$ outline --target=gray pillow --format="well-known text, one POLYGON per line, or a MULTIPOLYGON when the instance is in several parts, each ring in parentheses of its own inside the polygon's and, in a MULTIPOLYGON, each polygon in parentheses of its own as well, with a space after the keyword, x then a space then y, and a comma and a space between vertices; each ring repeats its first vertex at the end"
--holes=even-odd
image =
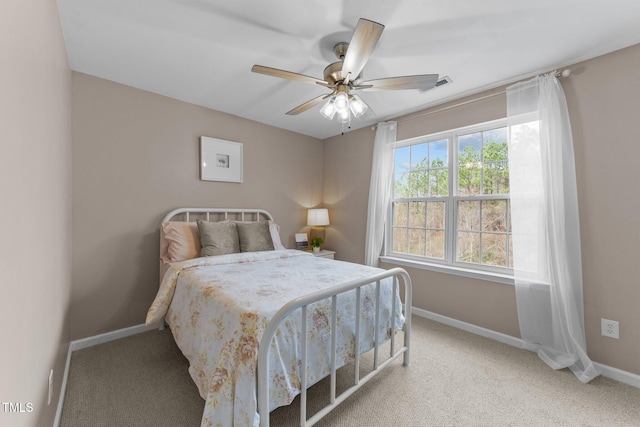
POLYGON ((213 222, 198 220, 197 223, 200 234, 201 244, 201 256, 210 256, 236 253, 240 252, 240 248, 238 234, 236 224, 232 222, 213 222))
POLYGON ((269 228, 269 223, 266 221, 258 221, 260 222, 246 223, 236 223, 240 244, 240 252, 253 252, 270 250, 274 250, 274 247, 269 228))

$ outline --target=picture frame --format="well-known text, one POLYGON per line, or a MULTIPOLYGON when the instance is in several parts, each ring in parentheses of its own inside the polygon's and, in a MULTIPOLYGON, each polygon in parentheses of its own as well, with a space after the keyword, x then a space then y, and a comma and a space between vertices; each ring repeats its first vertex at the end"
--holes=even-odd
POLYGON ((307 233, 295 233, 296 249, 302 250, 306 250, 309 248, 308 239, 307 233))
POLYGON ((228 141, 210 137, 200 136, 200 179, 204 181, 215 181, 243 183, 243 144, 238 142, 228 141))

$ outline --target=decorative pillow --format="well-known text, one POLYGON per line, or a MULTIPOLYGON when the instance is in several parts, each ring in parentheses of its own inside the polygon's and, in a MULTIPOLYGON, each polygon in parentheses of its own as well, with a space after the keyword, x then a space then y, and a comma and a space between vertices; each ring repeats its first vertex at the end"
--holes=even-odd
POLYGON ((274 250, 274 247, 271 235, 270 228, 268 221, 258 221, 260 222, 246 223, 236 223, 240 246, 240 252, 253 252, 270 250, 274 250))
POLYGON ((240 252, 240 247, 236 223, 223 221, 221 222, 212 222, 197 220, 197 226, 200 232, 200 237, 202 248, 200 252, 201 256, 210 256, 236 253, 240 252))
POLYGON ((169 221, 162 224, 161 228, 162 238, 162 253, 161 258, 163 262, 176 262, 195 258, 200 256, 201 247, 199 230, 196 223, 192 222, 169 221))
MULTIPOLYGON (((279 232, 280 232, 280 228, 278 224, 277 224, 272 220, 268 220, 269 225, 269 229, 273 245, 275 250, 286 250, 287 248, 282 244, 279 232)), ((233 221, 237 224, 251 224, 257 221, 233 221)))

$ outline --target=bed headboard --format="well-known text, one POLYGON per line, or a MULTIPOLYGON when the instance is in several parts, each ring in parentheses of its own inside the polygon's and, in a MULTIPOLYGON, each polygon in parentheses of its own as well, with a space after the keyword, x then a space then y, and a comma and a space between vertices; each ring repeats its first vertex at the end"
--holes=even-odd
POLYGON ((273 216, 267 211, 262 209, 242 208, 179 208, 170 212, 163 217, 161 224, 168 221, 175 221, 194 222, 200 219, 208 221, 220 221, 227 220, 250 221, 273 220, 273 216))

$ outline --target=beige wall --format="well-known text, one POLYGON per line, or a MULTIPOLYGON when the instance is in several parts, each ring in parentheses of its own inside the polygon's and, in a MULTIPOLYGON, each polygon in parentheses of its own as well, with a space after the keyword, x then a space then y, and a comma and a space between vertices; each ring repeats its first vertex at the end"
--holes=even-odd
POLYGON ((71 76, 55 1, 38 1, 8 0, 3 3, 0 18, 0 191, 1 200, 0 221, 3 225, 0 265, 2 276, 0 280, 0 402, 32 404, 33 412, 11 413, 0 407, 0 426, 51 426, 55 415, 69 341, 68 313, 69 305, 71 261, 71 107, 70 94, 71 76), (48 380, 50 369, 54 369, 52 405, 47 406, 48 380))
POLYGON ((638 120, 640 116, 640 44, 632 47, 576 65, 574 74, 563 82, 571 117, 575 148, 582 243, 586 334, 589 354, 594 360, 640 375, 640 283, 638 279, 638 260, 640 256, 640 199, 638 167, 640 156, 640 139, 638 135, 638 120), (600 318, 620 321, 620 341, 600 336, 600 318))
MULTIPOLYGON (((640 144, 637 137, 637 122, 640 112, 640 45, 571 66, 575 74, 561 81, 567 97, 574 134, 582 236, 586 336, 589 355, 595 361, 640 375, 640 289, 637 278, 638 243, 640 239, 638 176, 635 165, 640 157, 640 144), (600 321, 602 317, 619 321, 621 338, 616 340, 600 336, 600 321)), ((332 215, 332 225, 328 231, 328 245, 337 251, 337 258, 357 262, 364 261, 365 224, 374 131, 368 128, 325 140, 324 154, 324 200, 332 215)), ((513 336, 519 336, 513 286, 408 268, 414 282, 414 306, 513 336)), ((481 101, 431 114, 424 114, 472 99, 500 92, 503 87, 398 119, 398 140, 504 117, 506 113, 505 95, 498 94, 481 101)))
POLYGON ((176 207, 259 207, 269 210, 280 224, 283 244, 294 247, 294 233, 304 228, 307 208, 322 203, 322 144, 319 140, 78 73, 73 74, 73 255, 71 326, 71 338, 77 339, 142 323, 158 288, 158 267, 159 223, 163 215, 176 207), (202 135, 244 143, 244 183, 203 182, 199 180, 199 139, 202 135))

